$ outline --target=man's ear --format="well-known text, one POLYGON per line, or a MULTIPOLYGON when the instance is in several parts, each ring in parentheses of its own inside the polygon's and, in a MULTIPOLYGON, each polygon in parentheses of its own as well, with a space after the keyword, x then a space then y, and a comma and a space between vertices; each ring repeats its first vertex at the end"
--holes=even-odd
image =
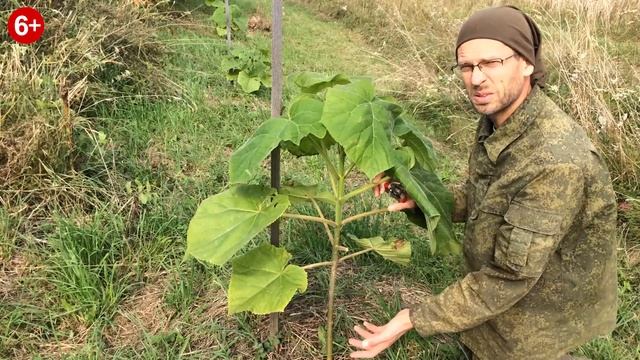
POLYGON ((534 70, 534 65, 532 65, 527 62, 525 67, 523 71, 523 76, 530 76, 533 74, 534 70))

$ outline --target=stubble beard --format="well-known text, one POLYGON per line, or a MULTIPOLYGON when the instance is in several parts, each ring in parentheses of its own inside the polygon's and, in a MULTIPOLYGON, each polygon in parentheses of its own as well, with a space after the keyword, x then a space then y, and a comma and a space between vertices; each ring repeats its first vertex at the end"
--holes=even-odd
MULTIPOLYGON (((520 81, 516 84, 512 83, 507 89, 504 96, 500 97, 498 104, 491 109, 482 110, 483 105, 477 106, 471 99, 471 95, 469 98, 474 108, 479 114, 491 117, 491 116, 499 113, 510 107, 520 96, 520 91, 523 85, 522 81, 520 81)), ((496 95, 494 92, 494 96, 496 95)))

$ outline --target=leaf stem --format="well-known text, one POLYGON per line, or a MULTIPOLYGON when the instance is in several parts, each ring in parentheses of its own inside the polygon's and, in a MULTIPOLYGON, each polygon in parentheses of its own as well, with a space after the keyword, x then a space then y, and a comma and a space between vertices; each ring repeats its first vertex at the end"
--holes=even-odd
POLYGON ((338 178, 337 190, 335 193, 336 200, 335 209, 335 217, 334 217, 336 225, 334 228, 331 265, 328 294, 327 319, 326 348, 327 360, 333 360, 333 342, 334 310, 335 287, 339 257, 340 237, 342 228, 344 187, 345 183, 343 169, 344 171, 344 157, 339 156, 339 159, 341 172, 338 178))
MULTIPOLYGON (((339 263, 343 262, 347 260, 355 257, 369 252, 374 250, 371 248, 367 249, 365 249, 345 256, 338 259, 339 263)), ((321 262, 307 265, 302 267, 302 269, 307 270, 308 270, 324 266, 328 266, 332 265, 332 261, 324 261, 326 262, 321 262)))
POLYGON ((376 182, 368 183, 352 191, 343 197, 345 201, 349 199, 376 187, 377 186, 382 183, 390 180, 392 178, 388 177, 383 177, 380 181, 376 182))
MULTIPOLYGON (((311 200, 318 213, 319 217, 326 220, 326 219, 322 211, 317 202, 314 198, 311 198, 311 200)), ((334 239, 332 234, 327 223, 323 223, 324 227, 331 244, 334 245, 334 239)))
POLYGON ((347 218, 342 221, 341 225, 345 225, 346 224, 364 217, 375 215, 387 212, 389 212, 389 210, 385 208, 380 208, 363 213, 352 216, 347 218))
POLYGON ((337 186, 336 182, 338 181, 339 177, 338 173, 331 160, 324 144, 321 140, 318 144, 318 142, 314 141, 314 145, 315 144, 319 153, 324 160, 329 171, 330 178, 332 187, 334 194, 337 194, 337 186))
POLYGON ((353 164, 352 162, 346 171, 345 174, 345 178, 349 175, 351 171, 355 168, 356 164, 354 161, 353 164))
POLYGON ((312 216, 298 214, 284 213, 282 217, 299 219, 318 222, 322 223, 326 225, 337 226, 336 222, 333 221, 325 218, 316 217, 312 216))
POLYGON ((345 161, 346 155, 343 147, 342 146, 338 146, 338 174, 341 179, 343 179, 346 177, 345 168, 345 161))

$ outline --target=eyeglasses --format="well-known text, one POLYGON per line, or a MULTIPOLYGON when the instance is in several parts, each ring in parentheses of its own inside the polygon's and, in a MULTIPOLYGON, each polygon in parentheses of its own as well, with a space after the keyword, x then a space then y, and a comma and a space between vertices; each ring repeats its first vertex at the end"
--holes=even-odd
POLYGON ((486 75, 488 70, 489 71, 502 67, 503 63, 507 60, 517 55, 518 54, 514 53, 506 58, 498 58, 494 59, 484 60, 476 64, 469 64, 465 63, 461 64, 456 64, 451 67, 451 70, 457 74, 466 76, 472 74, 476 66, 477 68, 486 75))

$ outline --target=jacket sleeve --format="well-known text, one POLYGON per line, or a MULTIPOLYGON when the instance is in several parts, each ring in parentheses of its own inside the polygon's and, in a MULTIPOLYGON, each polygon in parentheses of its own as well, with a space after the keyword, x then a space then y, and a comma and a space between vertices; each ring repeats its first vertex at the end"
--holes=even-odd
POLYGON ((420 335, 427 336, 439 333, 458 332, 475 327, 509 309, 527 294, 545 270, 549 257, 556 249, 559 241, 565 234, 582 204, 584 180, 581 170, 576 165, 560 164, 541 168, 529 183, 516 194, 503 218, 495 239, 495 248, 492 261, 476 271, 468 274, 448 287, 438 295, 426 298, 423 302, 410 308, 410 319, 420 335))
POLYGON ((453 222, 466 222, 467 216, 467 201, 466 192, 467 186, 463 183, 464 184, 452 185, 448 187, 453 195, 454 205, 453 209, 452 218, 453 222))

